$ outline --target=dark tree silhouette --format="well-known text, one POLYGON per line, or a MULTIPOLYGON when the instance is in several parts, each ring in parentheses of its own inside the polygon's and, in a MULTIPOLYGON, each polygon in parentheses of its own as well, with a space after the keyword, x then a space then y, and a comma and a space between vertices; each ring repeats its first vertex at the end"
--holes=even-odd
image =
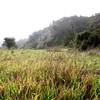
POLYGON ((7 49, 16 48, 17 47, 15 41, 15 40, 16 39, 7 37, 5 38, 4 39, 3 46, 9 48, 7 49))

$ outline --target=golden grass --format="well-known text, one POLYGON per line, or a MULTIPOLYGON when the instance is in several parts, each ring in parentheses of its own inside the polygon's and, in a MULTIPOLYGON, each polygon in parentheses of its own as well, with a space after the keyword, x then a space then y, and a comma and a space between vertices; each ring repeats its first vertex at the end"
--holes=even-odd
POLYGON ((64 49, 59 52, 54 51, 54 52, 43 50, 16 50, 12 51, 6 50, 0 50, 0 100, 88 100, 99 100, 100 98, 100 81, 99 74, 95 73, 95 71, 99 71, 100 63, 100 55, 92 55, 89 53, 84 52, 80 52, 72 50, 71 50, 64 49))

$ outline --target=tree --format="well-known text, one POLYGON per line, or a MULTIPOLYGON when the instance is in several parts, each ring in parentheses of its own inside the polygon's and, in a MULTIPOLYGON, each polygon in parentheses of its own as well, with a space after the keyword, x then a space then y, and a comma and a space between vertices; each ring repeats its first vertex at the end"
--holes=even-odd
POLYGON ((7 49, 16 48, 17 47, 15 41, 15 40, 16 39, 7 37, 5 38, 4 39, 3 46, 9 48, 7 49))

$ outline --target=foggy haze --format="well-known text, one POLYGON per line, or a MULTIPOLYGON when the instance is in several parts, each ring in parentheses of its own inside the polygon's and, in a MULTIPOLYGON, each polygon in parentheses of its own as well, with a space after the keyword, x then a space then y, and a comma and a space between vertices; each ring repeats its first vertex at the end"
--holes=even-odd
POLYGON ((0 45, 3 40, 4 37, 13 37, 17 40, 21 39, 26 38, 32 33, 35 31, 37 31, 47 26, 49 26, 50 22, 51 24, 53 20, 56 20, 62 17, 69 16, 77 15, 80 16, 80 15, 85 16, 90 16, 95 13, 99 13, 100 7, 100 1, 98 0, 0 0, 0 45))

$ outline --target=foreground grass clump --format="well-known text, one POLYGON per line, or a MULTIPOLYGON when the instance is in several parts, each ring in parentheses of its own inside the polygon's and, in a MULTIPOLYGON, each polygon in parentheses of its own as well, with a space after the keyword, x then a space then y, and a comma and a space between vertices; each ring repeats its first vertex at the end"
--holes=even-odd
POLYGON ((100 98, 100 55, 95 53, 81 53, 76 51, 70 50, 61 50, 60 52, 56 51, 36 50, 16 50, 12 51, 4 50, 0 50, 0 100, 88 100, 99 100, 100 98))

